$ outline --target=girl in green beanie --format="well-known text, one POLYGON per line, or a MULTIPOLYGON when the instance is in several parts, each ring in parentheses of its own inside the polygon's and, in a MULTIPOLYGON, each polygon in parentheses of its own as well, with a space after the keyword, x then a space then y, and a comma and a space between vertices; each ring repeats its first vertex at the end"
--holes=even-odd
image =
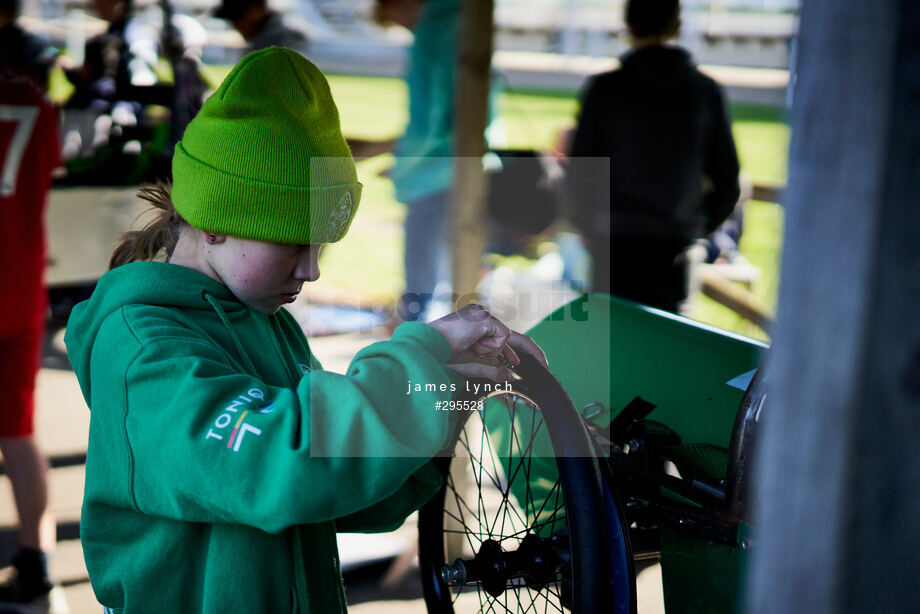
POLYGON ((323 371, 295 319, 281 306, 294 300, 305 282, 317 280, 320 247, 345 235, 362 193, 325 78, 313 65, 291 50, 272 48, 249 54, 233 70, 188 127, 173 156, 173 186, 147 186, 139 194, 159 208, 158 217, 143 230, 127 234, 91 298, 74 309, 66 333, 68 353, 91 411, 81 536, 87 568, 97 599, 111 611, 128 613, 345 612, 335 531, 390 531, 440 488, 440 476, 429 459, 447 445, 456 418, 435 408, 469 377, 510 378, 498 358, 518 364, 515 348, 546 359, 532 340, 511 330, 478 306, 470 306, 432 323, 408 322, 389 339, 360 350, 344 375, 323 371), (407 395, 410 382, 426 385, 407 395))

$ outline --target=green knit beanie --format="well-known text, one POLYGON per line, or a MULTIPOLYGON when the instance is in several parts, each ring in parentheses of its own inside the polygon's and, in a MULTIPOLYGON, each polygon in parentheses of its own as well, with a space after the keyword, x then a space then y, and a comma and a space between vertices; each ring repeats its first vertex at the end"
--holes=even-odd
POLYGON ((193 227, 210 232, 269 242, 302 244, 336 242, 344 236, 358 207, 361 190, 351 152, 341 132, 338 113, 325 78, 314 65, 292 50, 273 47, 250 53, 238 63, 190 123, 174 152, 172 200, 178 213, 193 227))

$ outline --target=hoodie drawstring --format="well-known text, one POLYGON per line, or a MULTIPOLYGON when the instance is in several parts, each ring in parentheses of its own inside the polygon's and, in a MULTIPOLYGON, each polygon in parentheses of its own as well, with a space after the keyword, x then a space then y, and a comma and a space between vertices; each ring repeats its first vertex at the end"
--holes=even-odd
MULTIPOLYGON (((292 553, 294 569, 294 582, 292 594, 292 612, 305 610, 309 595, 306 584, 306 567, 300 526, 294 526, 290 529, 292 536, 292 553)), ((253 375, 257 376, 258 372, 243 345, 240 339, 225 312, 216 299, 206 291, 202 291, 202 296, 211 306, 228 332, 237 350, 248 368, 253 375)), ((272 336, 277 348, 278 342, 274 334, 272 336)), ((288 355, 292 361, 293 359, 288 350, 288 355)), ((282 353, 282 361, 284 361, 284 353, 282 353)))
POLYGON ((300 377, 300 375, 294 366, 297 362, 281 330, 276 318, 270 316, 269 321, 273 333, 271 337, 276 349, 285 365, 292 387, 297 387, 300 377))
POLYGON ((255 375, 259 374, 257 370, 245 349, 240 339, 225 312, 216 299, 207 291, 203 291, 202 296, 212 307, 225 327, 235 346, 245 363, 251 374, 255 375))

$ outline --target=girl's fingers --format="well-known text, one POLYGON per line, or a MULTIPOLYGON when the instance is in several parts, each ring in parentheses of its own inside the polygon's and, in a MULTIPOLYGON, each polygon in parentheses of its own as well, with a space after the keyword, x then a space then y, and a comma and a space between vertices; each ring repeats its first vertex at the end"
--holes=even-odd
POLYGON ((495 358, 501 352, 502 345, 496 346, 494 343, 488 342, 484 339, 480 339, 470 347, 470 351, 478 356, 495 358))
POLYGON ((464 363, 462 364, 448 364, 447 366, 455 371, 468 378, 476 378, 474 377, 484 378, 499 382, 508 381, 514 379, 511 373, 506 367, 485 365, 480 363, 464 363))
POLYGON ((478 343, 487 345, 494 350, 500 350, 505 344, 511 336, 511 329, 506 326, 500 321, 493 317, 486 323, 486 332, 479 339, 478 343))
POLYGON ((448 364, 452 365, 457 364, 480 364, 490 366, 499 366, 498 352, 478 352, 475 347, 466 351, 456 354, 449 360, 448 364))
POLYGON ((526 352, 538 360, 544 367, 548 368, 548 362, 545 354, 541 348, 528 336, 511 330, 511 335, 508 344, 526 352))
POLYGON ((467 322, 467 332, 463 335, 471 333, 479 336, 470 342, 461 339, 452 344, 456 352, 449 363, 454 364, 474 363, 487 365, 491 368, 495 363, 506 362, 503 368, 520 364, 518 351, 522 350, 533 356, 543 365, 548 368, 548 363, 545 354, 530 337, 512 330, 502 322, 493 316, 482 305, 472 304, 438 321, 443 326, 447 326, 449 322, 467 322), (474 326, 468 327, 473 322, 474 326))
POLYGON ((484 333, 471 345, 470 350, 480 357, 487 357, 496 358, 511 336, 512 331, 506 326, 494 317, 490 317, 489 321, 484 323, 484 333))
POLYGON ((498 340, 485 338, 479 340, 469 350, 478 361, 506 360, 509 364, 504 366, 516 366, 521 363, 517 350, 522 350, 536 358, 544 367, 548 368, 548 361, 542 349, 528 336, 509 330, 507 341, 497 346, 498 340))
POLYGON ((513 366, 517 366, 520 362, 520 358, 510 344, 505 344, 502 351, 499 355, 499 361, 501 362, 502 357, 507 360, 509 364, 513 366))

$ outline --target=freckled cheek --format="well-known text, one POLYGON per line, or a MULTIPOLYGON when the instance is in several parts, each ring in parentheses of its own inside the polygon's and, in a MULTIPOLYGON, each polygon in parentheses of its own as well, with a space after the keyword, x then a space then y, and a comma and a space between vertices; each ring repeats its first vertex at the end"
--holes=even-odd
POLYGON ((271 266, 261 266, 248 262, 246 264, 238 268, 235 273, 235 279, 240 288, 254 291, 258 291, 264 286, 271 285, 274 273, 271 266))
POLYGON ((259 279, 258 271, 249 265, 249 263, 244 263, 243 265, 236 268, 234 272, 234 277, 235 281, 239 286, 244 287, 251 285, 253 281, 259 279))

